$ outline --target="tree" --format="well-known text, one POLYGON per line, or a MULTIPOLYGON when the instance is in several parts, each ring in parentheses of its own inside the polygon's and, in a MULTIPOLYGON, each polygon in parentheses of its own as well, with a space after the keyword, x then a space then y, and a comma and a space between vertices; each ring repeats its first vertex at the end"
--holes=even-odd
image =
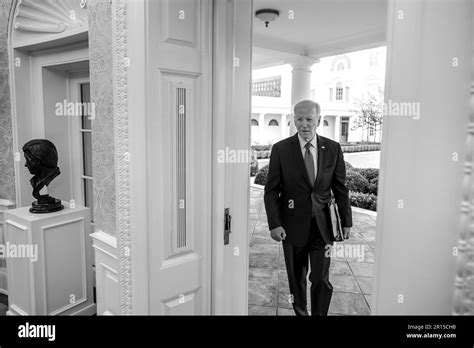
POLYGON ((357 116, 353 125, 352 130, 361 128, 361 141, 364 142, 364 133, 365 135, 365 141, 368 142, 369 140, 370 129, 374 131, 374 140, 376 140, 379 134, 379 142, 381 137, 381 130, 383 119, 383 94, 381 89, 379 86, 375 93, 368 93, 359 98, 355 99, 353 113, 357 116))

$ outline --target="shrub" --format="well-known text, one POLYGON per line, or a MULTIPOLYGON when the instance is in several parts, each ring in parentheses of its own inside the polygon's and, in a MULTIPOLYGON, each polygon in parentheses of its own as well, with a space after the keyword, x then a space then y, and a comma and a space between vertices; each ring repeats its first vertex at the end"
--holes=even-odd
POLYGON ((252 145, 251 148, 252 150, 259 151, 270 151, 272 147, 272 145, 252 145))
POLYGON ((360 168, 356 169, 356 171, 363 176, 370 182, 374 179, 378 178, 379 174, 379 170, 375 168, 360 168))
POLYGON ((370 194, 365 193, 350 191, 349 195, 350 197, 351 205, 357 207, 374 211, 376 211, 377 203, 377 199, 376 195, 369 193, 370 194))
POLYGON ((354 168, 349 162, 345 161, 346 171, 354 169, 354 168))
POLYGON ((368 191, 367 193, 371 193, 375 195, 377 195, 378 189, 378 177, 374 178, 369 182, 368 191))
POLYGON ((252 177, 256 175, 258 171, 258 161, 256 160, 252 160, 250 164, 250 176, 252 177))
POLYGON ((360 174, 354 170, 349 170, 346 174, 346 185, 348 189, 352 191, 356 191, 365 193, 368 191, 369 181, 360 174))
MULTIPOLYGON (((346 175, 346 185, 349 190, 349 194, 351 205, 357 207, 374 211, 376 211, 377 203, 378 176, 374 177, 369 181, 360 173, 358 169, 353 169, 346 161, 346 165, 348 169, 346 175)), ((257 172, 254 182, 255 184, 266 185, 269 166, 266 165, 257 172)), ((369 170, 363 170, 361 171, 369 176, 379 170, 375 169, 371 169, 369 170)))
POLYGON ((266 184, 269 167, 270 166, 266 165, 260 169, 257 174, 254 181, 255 184, 264 185, 266 184))
POLYGON ((258 159, 265 159, 270 158, 271 151, 269 150, 264 150, 260 151, 256 151, 257 160, 258 159))

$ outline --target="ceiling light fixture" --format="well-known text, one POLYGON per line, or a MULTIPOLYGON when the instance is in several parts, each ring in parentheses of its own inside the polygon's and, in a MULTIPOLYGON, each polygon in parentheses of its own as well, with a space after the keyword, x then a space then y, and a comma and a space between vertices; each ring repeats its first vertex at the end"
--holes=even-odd
POLYGON ((255 16, 260 20, 265 23, 265 27, 268 27, 268 24, 273 21, 277 18, 279 17, 279 11, 274 9, 260 9, 255 12, 255 16))

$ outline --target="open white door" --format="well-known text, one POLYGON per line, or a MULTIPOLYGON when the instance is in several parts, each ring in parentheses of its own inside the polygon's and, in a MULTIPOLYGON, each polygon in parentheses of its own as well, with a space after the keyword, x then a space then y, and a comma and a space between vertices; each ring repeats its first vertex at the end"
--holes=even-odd
POLYGON ((211 55, 212 3, 208 0, 161 0, 147 2, 148 64, 147 89, 148 93, 147 128, 148 231, 149 305, 150 314, 210 314, 211 278, 211 217, 209 213, 211 205, 211 142, 212 138, 211 91, 211 55))

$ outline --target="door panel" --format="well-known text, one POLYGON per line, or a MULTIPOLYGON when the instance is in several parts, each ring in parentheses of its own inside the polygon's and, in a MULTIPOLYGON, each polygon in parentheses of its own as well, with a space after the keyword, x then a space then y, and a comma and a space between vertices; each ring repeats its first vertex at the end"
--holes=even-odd
POLYGON ((147 32, 151 34, 148 40, 148 60, 149 64, 147 129, 148 175, 148 216, 150 288, 150 314, 210 314, 210 254, 211 218, 210 214, 211 144, 212 135, 210 101, 211 27, 211 2, 206 0, 149 0, 147 4, 147 32))

